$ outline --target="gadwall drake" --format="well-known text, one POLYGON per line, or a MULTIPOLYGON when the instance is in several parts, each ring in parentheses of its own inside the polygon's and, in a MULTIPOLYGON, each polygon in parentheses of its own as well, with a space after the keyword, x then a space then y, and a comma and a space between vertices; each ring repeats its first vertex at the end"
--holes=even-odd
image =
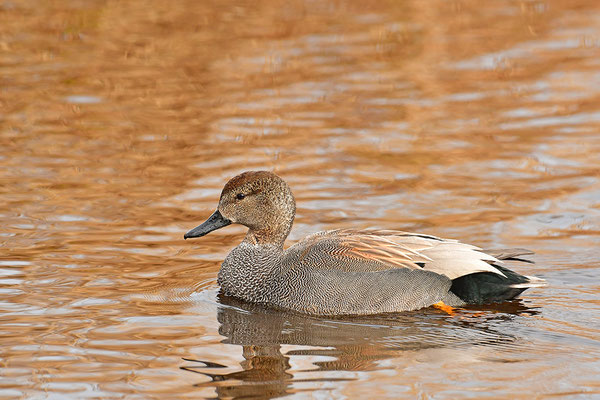
POLYGON ((223 294, 254 303, 259 303, 304 313, 322 315, 373 314, 414 310, 440 303, 451 306, 496 302, 514 298, 527 288, 544 285, 542 279, 520 275, 503 266, 503 260, 525 261, 518 257, 532 253, 522 248, 492 252, 470 245, 429 235, 389 230, 364 230, 346 229, 318 232, 307 237, 287 249, 282 248, 292 226, 296 209, 294 196, 286 182, 273 173, 265 171, 249 171, 232 178, 222 191, 217 210, 203 223, 185 234, 184 239, 204 236, 212 231, 231 224, 240 224, 249 228, 244 240, 227 255, 219 271, 218 280, 223 294))

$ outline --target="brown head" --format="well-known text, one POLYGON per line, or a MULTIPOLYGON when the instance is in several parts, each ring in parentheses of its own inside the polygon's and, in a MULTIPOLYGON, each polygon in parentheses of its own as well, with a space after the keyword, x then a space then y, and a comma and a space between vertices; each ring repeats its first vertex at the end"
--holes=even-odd
POLYGON ((295 214, 295 201, 288 184, 272 172, 264 171, 247 171, 231 179, 225 186, 222 192, 217 210, 202 224, 185 234, 184 239, 203 236, 212 231, 233 223, 241 224, 248 227, 249 231, 245 240, 256 243, 282 244, 290 231, 295 214))

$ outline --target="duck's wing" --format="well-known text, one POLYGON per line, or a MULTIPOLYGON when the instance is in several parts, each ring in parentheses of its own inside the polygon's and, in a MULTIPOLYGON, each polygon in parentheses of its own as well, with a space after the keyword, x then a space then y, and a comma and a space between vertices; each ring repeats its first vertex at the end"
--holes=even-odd
POLYGON ((399 268, 430 271, 447 277, 452 280, 462 276, 479 272, 489 272, 503 276, 502 272, 491 264, 502 264, 500 260, 483 252, 477 247, 449 239, 443 239, 435 236, 392 230, 336 230, 316 233, 293 246, 288 251, 289 256, 296 258, 294 264, 308 265, 315 268, 339 270, 347 272, 359 272, 378 271, 399 268))
POLYGON ((337 231, 320 232, 306 238, 288 249, 282 264, 281 274, 283 282, 295 287, 298 281, 302 281, 303 286, 301 291, 289 289, 283 290, 287 295, 278 297, 277 301, 285 307, 298 309, 303 312, 328 315, 353 314, 369 314, 415 310, 452 298, 455 305, 462 304, 461 300, 449 293, 452 282, 447 276, 425 270, 418 264, 430 259, 413 248, 418 238, 399 245, 385 236, 374 233, 382 231, 365 231, 343 230, 337 231))

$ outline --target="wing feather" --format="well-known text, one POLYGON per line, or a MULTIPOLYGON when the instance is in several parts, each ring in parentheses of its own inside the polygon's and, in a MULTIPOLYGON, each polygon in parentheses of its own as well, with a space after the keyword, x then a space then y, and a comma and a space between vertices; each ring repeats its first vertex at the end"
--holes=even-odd
POLYGON ((296 256, 300 264, 310 268, 348 271, 360 271, 365 272, 399 268, 424 269, 454 279, 466 275, 479 272, 489 272, 505 276, 502 272, 490 264, 501 264, 502 262, 493 256, 482 252, 480 248, 450 239, 443 239, 435 236, 388 230, 355 230, 346 229, 315 233, 288 249, 290 256, 296 256))

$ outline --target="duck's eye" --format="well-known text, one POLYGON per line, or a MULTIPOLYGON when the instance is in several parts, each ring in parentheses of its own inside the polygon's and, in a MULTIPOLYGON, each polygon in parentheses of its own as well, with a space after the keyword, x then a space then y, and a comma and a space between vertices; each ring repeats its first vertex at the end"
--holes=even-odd
POLYGON ((237 199, 240 200, 244 199, 245 198, 245 194, 242 193, 238 193, 236 196, 237 199))

